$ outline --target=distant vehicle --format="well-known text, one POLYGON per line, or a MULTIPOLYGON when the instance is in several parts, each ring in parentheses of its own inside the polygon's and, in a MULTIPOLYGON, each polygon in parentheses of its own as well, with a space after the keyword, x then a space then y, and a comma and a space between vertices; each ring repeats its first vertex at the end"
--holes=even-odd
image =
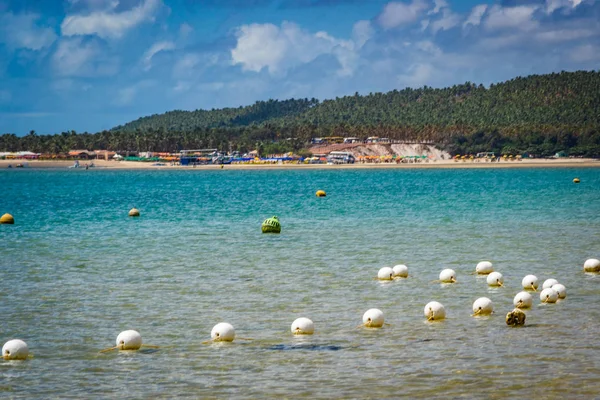
POLYGON ((339 136, 330 136, 328 137, 321 138, 328 144, 339 144, 344 143, 344 138, 339 136))
POLYGON ((311 141, 312 144, 339 144, 344 143, 344 138, 339 136, 328 136, 330 137, 317 138, 313 138, 311 141))
POLYGON ((353 154, 349 152, 337 151, 331 151, 327 157, 327 163, 330 164, 352 164, 355 162, 355 158, 353 154))

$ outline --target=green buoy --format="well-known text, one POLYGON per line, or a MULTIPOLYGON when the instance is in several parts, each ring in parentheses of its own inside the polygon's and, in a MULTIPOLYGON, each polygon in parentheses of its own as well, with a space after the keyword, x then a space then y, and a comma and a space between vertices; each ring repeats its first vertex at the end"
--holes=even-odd
POLYGON ((266 219, 262 224, 262 232, 265 233, 280 233, 281 231, 281 225, 277 216, 273 216, 273 217, 266 219))

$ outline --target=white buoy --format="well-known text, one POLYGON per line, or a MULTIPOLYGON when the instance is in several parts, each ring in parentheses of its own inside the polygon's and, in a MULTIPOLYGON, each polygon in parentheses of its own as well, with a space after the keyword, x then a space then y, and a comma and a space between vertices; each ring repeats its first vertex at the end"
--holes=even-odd
POLYGON ((544 288, 540 294, 540 300, 544 303, 554 303, 557 301, 558 297, 558 293, 554 289, 550 288, 546 288, 545 290, 544 288))
POLYGON ((546 280, 545 280, 542 286, 542 289, 545 289, 550 288, 554 285, 560 283, 555 279, 548 279, 546 280))
POLYGON ((514 297, 513 302, 514 306, 517 308, 523 309, 531 307, 533 303, 533 299, 530 293, 526 292, 527 291, 523 291, 521 292, 520 292, 514 297))
POLYGON ((487 276, 486 280, 488 285, 496 287, 497 286, 503 286, 503 284, 504 280, 502 274, 498 272, 492 272, 487 276))
POLYGON ((383 267, 378 271, 378 275, 377 276, 379 280, 392 280, 394 275, 393 269, 389 267, 383 267))
POLYGON ((215 342, 232 342, 235 337, 235 332, 234 327, 230 324, 225 322, 221 322, 214 326, 211 331, 211 339, 215 342))
POLYGON ((383 326, 384 322, 384 316, 382 311, 378 309, 373 308, 365 312, 363 316, 363 322, 364 326, 372 328, 379 328, 383 326))
POLYGON ((481 297, 476 300, 473 304, 472 308, 473 310, 474 316, 484 315, 488 315, 492 313, 493 311, 493 304, 491 300, 489 298, 485 297, 481 297))
POLYGON ((456 281, 456 272, 452 269, 445 269, 440 272, 439 276, 439 280, 444 283, 455 283, 456 281))
POLYGON ((566 298, 566 287, 563 285, 559 283, 554 285, 551 288, 557 292, 558 296, 559 299, 563 299, 566 298))
POLYGON ((600 260, 596 259, 589 259, 585 261, 584 266, 584 271, 587 272, 600 272, 600 260))
POLYGON ((394 277, 400 277, 404 278, 408 277, 408 269, 406 265, 400 264, 399 265, 395 265, 393 268, 393 273, 394 277))
POLYGON ((142 344, 142 338, 139 332, 132 330, 127 330, 122 332, 117 336, 116 343, 116 347, 120 350, 137 350, 141 348, 142 344))
POLYGON ((23 341, 19 339, 13 339, 5 343, 2 348, 2 357, 6 360, 25 360, 29 354, 29 350, 27 344, 23 341))
POLYGON ((302 317, 297 319, 292 323, 291 328, 292 333, 296 335, 312 335, 314 332, 314 325, 313 321, 307 318, 302 317))
POLYGON ((486 275, 494 271, 492 263, 489 261, 482 261, 477 264, 476 268, 476 272, 477 274, 486 275))
POLYGON ((424 309, 424 314, 430 321, 435 320, 441 320, 445 318, 446 314, 444 306, 440 302, 432 301, 427 304, 424 309))
POLYGON ((528 275, 523 278, 522 283, 522 287, 527 290, 529 290, 536 291, 538 287, 538 278, 534 275, 528 275))

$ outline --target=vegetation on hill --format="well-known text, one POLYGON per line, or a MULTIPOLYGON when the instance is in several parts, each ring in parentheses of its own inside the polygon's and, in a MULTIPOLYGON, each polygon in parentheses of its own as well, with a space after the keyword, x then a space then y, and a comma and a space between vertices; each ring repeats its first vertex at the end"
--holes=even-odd
POLYGON ((32 132, 24 137, 8 134, 0 136, 0 151, 26 150, 57 153, 76 148, 148 151, 172 151, 195 148, 216 148, 226 151, 247 151, 257 148, 266 154, 303 149, 312 137, 339 136, 364 138, 371 136, 410 140, 431 140, 452 153, 464 154, 488 151, 505 154, 529 153, 540 156, 549 156, 559 151, 578 156, 600 157, 600 71, 579 71, 520 77, 487 87, 469 82, 442 89, 426 87, 415 89, 410 88, 362 96, 358 94, 320 102, 315 99, 300 99, 260 101, 245 107, 189 111, 174 111, 142 118, 97 134, 66 132, 55 135, 40 136, 32 132))

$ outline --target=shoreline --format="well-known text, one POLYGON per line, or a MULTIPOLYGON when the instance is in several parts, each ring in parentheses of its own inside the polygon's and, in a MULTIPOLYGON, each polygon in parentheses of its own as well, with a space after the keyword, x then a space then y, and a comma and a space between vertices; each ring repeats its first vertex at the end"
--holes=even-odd
MULTIPOLYGON (((218 169, 241 170, 270 170, 293 169, 303 170, 326 169, 452 169, 465 169, 474 168, 478 169, 493 168, 515 168, 582 167, 600 167, 600 159, 581 159, 536 159, 517 161, 483 162, 444 160, 425 163, 373 163, 337 164, 333 165, 325 164, 230 164, 218 165, 213 164, 193 166, 173 166, 169 165, 161 166, 154 166, 149 162, 123 161, 108 161, 102 160, 80 161, 80 167, 76 170, 85 170, 85 163, 93 161, 95 165, 87 171, 100 170, 211 170, 218 169)), ((12 170, 31 169, 68 169, 73 165, 74 161, 38 160, 0 160, 0 169, 9 170, 8 166, 12 165, 12 170), (27 164, 26 168, 15 168, 18 163, 27 164)))

